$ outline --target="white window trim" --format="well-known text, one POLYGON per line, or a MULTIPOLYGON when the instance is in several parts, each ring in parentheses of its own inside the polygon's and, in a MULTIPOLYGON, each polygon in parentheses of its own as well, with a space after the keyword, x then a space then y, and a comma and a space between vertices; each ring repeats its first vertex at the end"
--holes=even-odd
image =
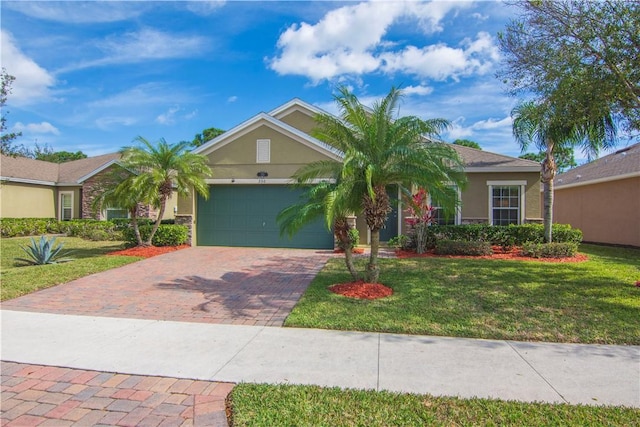
POLYGON ((256 144, 256 163, 260 163, 262 164, 266 163, 270 163, 270 145, 271 139, 257 139, 256 144))
POLYGON ((74 192, 72 191, 62 191, 60 192, 59 193, 59 220, 61 221, 65 220, 63 217, 63 209, 64 211, 63 202, 63 196, 66 195, 70 195, 71 199, 71 214, 69 220, 72 220, 74 217, 74 192))
POLYGON ((520 187, 520 197, 519 216, 519 220, 518 224, 525 224, 525 196, 527 181, 525 180, 498 180, 496 181, 487 181, 486 183, 488 187, 488 212, 489 224, 493 225, 493 199, 492 195, 493 191, 493 187, 512 186, 516 186, 520 187))

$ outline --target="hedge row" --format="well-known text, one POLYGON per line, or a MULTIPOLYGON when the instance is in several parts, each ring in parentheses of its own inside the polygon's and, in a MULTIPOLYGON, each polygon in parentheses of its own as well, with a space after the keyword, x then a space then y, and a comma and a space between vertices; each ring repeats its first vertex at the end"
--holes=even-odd
MULTIPOLYGON (((4 238, 27 236, 36 236, 46 234, 65 234, 71 237, 78 237, 90 240, 101 241, 116 241, 125 240, 124 234, 130 227, 130 219, 117 219, 109 221, 104 221, 88 219, 79 219, 67 221, 59 221, 53 218, 0 218, 0 236, 4 238)), ((150 233, 152 221, 147 218, 137 220, 142 228, 148 227, 150 233)), ((180 240, 181 237, 159 237, 160 241, 171 241, 180 240)), ((163 227, 173 224, 173 220, 162 220, 163 227)), ((178 230, 178 236, 182 236, 183 232, 178 230)), ((172 232, 162 231, 166 234, 172 232)), ((186 242, 186 238, 180 244, 186 242)))
MULTIPOLYGON (((434 244, 439 240, 478 241, 488 242, 493 245, 516 246, 521 246, 527 242, 540 243, 544 243, 544 226, 541 224, 531 224, 500 226, 494 226, 486 224, 474 224, 470 225, 435 225, 428 227, 429 239, 434 244)), ((553 224, 552 231, 553 241, 561 243, 574 243, 579 244, 582 240, 583 236, 581 230, 572 228, 569 224, 553 224)))

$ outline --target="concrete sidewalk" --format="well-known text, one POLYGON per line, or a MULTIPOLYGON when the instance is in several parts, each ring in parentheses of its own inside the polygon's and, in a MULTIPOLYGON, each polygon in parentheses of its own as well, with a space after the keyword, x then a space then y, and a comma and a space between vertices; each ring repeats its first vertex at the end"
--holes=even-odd
POLYGON ((467 397, 481 397, 525 401, 563 402, 574 404, 640 406, 640 346, 581 345, 519 342, 285 328, 212 324, 48 314, 1 310, 2 332, 1 360, 141 375, 149 375, 226 382, 243 382, 308 384, 467 397))

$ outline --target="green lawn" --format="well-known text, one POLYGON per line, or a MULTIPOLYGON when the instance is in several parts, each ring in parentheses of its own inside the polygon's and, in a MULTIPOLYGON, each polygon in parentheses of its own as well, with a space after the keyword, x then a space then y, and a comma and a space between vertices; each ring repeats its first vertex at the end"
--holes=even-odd
POLYGON ((31 239, 25 236, 18 238, 4 238, 0 240, 0 279, 1 287, 0 300, 4 301, 42 289, 61 284, 91 274, 107 270, 137 261, 142 258, 123 256, 105 256, 105 254, 122 248, 122 242, 94 242, 72 237, 61 237, 56 239, 57 243, 64 242, 64 249, 74 251, 70 256, 74 260, 70 262, 43 266, 26 266, 18 261, 14 261, 16 257, 27 257, 20 247, 29 244, 31 239))
POLYGON ((589 245, 582 245, 580 251, 588 255, 589 260, 581 263, 555 263, 502 260, 433 258, 381 259, 381 282, 394 289, 394 296, 372 301, 350 299, 330 292, 328 286, 350 280, 341 258, 332 259, 311 284, 286 321, 285 326, 482 338, 577 343, 640 344, 640 288, 634 285, 640 278, 640 250, 589 245))
POLYGON ((327 388, 312 386, 238 384, 233 390, 230 396, 232 412, 232 423, 233 427, 252 426, 422 426, 428 425, 449 426, 469 426, 486 425, 509 426, 541 426, 545 425, 580 426, 601 426, 605 425, 628 426, 637 425, 640 413, 637 409, 618 407, 604 407, 558 404, 528 403, 483 399, 463 399, 422 395, 327 388))

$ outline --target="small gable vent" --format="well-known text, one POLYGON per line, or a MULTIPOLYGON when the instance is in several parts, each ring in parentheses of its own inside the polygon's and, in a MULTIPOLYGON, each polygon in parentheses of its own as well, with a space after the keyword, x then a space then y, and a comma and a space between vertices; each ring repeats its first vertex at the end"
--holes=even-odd
POLYGON ((270 163, 270 139, 257 139, 257 163, 270 163))

